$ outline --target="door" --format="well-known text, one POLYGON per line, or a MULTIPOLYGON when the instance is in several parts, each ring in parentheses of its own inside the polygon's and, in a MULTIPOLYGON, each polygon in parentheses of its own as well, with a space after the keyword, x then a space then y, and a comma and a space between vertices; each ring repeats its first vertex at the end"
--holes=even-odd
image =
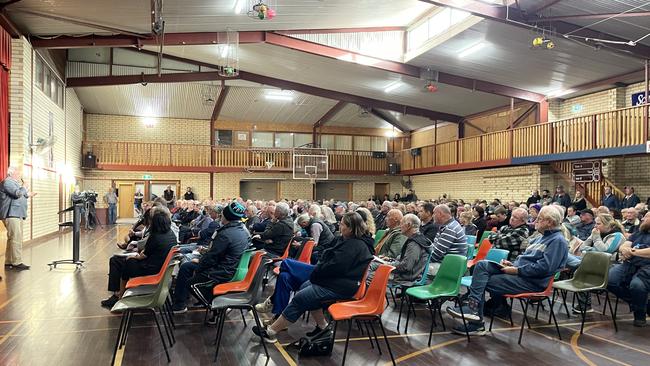
POLYGON ((316 200, 328 200, 332 199, 338 201, 347 201, 351 200, 351 183, 347 182, 339 182, 328 181, 324 182, 316 182, 315 187, 316 192, 315 197, 316 200))
POLYGON ((278 181, 261 180, 253 180, 249 181, 240 181, 240 196, 245 200, 249 199, 254 200, 277 200, 278 181))
POLYGON ((118 185, 120 194, 119 196, 118 213, 118 218, 133 218, 134 205, 134 187, 132 183, 121 183, 118 185))
POLYGON ((389 183, 375 183, 375 197, 383 200, 384 195, 389 195, 387 196, 391 197, 390 192, 390 187, 389 183))

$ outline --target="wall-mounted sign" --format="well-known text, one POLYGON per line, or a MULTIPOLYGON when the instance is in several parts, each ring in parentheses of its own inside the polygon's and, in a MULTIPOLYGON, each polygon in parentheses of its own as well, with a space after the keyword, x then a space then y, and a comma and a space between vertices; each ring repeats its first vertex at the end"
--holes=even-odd
POLYGON ((583 106, 582 104, 575 104, 571 106, 571 112, 574 113, 578 113, 582 112, 584 107, 583 106))
POLYGON ((247 134, 245 133, 240 133, 236 134, 238 135, 238 140, 241 141, 246 141, 247 139, 247 134))
POLYGON ((143 180, 152 180, 153 178, 153 176, 149 174, 144 174, 142 177, 143 180))
POLYGON ((641 91, 643 92, 640 92, 632 94, 632 106, 640 105, 645 104, 645 92, 641 91))
POLYGON ((597 182, 601 180, 601 161, 584 161, 582 162, 576 162, 572 163, 572 167, 573 179, 576 182, 597 182))

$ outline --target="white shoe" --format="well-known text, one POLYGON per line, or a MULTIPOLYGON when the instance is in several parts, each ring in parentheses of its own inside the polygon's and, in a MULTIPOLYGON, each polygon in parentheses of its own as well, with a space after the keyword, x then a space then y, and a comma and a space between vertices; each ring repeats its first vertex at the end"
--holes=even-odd
POLYGON ((268 297, 263 303, 257 304, 255 306, 256 311, 259 313, 267 313, 271 312, 273 308, 273 304, 271 300, 271 297, 268 297))

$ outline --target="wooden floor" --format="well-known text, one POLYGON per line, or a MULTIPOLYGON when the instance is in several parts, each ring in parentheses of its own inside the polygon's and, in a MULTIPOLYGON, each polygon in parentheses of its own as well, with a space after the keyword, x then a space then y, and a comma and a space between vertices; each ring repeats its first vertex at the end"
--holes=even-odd
MULTIPOLYGON (((99 301, 107 296, 106 285, 109 257, 116 250, 115 243, 128 229, 128 225, 83 232, 81 248, 82 259, 86 260, 86 268, 77 272, 70 268, 49 271, 46 264, 53 260, 68 257, 71 252, 71 234, 67 233, 55 238, 28 246, 24 251, 24 261, 33 266, 31 271, 17 272, 1 270, 4 279, 0 283, 0 365, 106 365, 110 363, 120 317, 99 306, 99 301)), ((391 306, 386 310, 383 319, 397 363, 404 365, 460 364, 467 365, 547 365, 570 364, 607 365, 647 365, 650 354, 650 328, 633 328, 627 306, 619 306, 619 331, 615 333, 609 318, 596 313, 590 314, 584 335, 579 334, 579 323, 575 317, 569 318, 563 313, 557 317, 561 324, 562 341, 558 340, 554 328, 546 324, 547 313, 543 311, 539 321, 530 321, 533 329, 525 331, 522 346, 517 345, 521 312, 514 310, 515 327, 501 320, 495 320, 494 332, 484 337, 475 337, 470 344, 464 338, 436 328, 431 347, 427 346, 429 319, 428 311, 418 310, 416 319, 406 335, 396 332, 397 313, 391 306)), ((288 331, 279 335, 281 343, 269 348, 271 358, 267 360, 257 339, 250 330, 252 320, 245 329, 238 312, 234 312, 227 323, 219 364, 238 365, 262 364, 275 365, 339 365, 342 357, 346 327, 341 325, 332 357, 299 358, 296 351, 285 345, 301 336, 313 326, 301 320, 288 331)), ((171 351, 172 365, 203 365, 212 363, 215 348, 212 344, 216 330, 202 325, 203 312, 194 311, 176 317, 177 327, 176 336, 177 342, 171 351)), ((124 351, 118 354, 118 365, 167 365, 166 359, 154 323, 146 316, 137 316, 124 351)), ((382 342, 383 355, 370 348, 368 340, 354 327, 347 361, 348 365, 385 365, 391 361, 382 342)), ((445 314, 447 326, 454 322, 445 314)))

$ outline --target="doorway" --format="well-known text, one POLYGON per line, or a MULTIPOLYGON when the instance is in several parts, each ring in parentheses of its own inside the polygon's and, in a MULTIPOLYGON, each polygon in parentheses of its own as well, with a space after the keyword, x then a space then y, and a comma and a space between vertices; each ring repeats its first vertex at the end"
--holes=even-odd
POLYGON ((249 199, 254 200, 278 200, 278 195, 279 181, 271 180, 252 180, 248 181, 240 181, 240 196, 245 200, 249 199))
POLYGON ((325 182, 316 182, 315 187, 315 200, 328 200, 332 199, 336 201, 347 201, 351 200, 352 196, 351 191, 352 183, 348 182, 338 182, 329 181, 325 182))
POLYGON ((385 195, 388 195, 388 197, 391 197, 390 192, 390 184, 388 183, 375 183, 374 194, 377 199, 382 200, 385 195))
POLYGON ((118 183, 118 187, 120 195, 119 197, 118 212, 118 218, 133 218, 134 197, 134 187, 133 183, 118 183))

